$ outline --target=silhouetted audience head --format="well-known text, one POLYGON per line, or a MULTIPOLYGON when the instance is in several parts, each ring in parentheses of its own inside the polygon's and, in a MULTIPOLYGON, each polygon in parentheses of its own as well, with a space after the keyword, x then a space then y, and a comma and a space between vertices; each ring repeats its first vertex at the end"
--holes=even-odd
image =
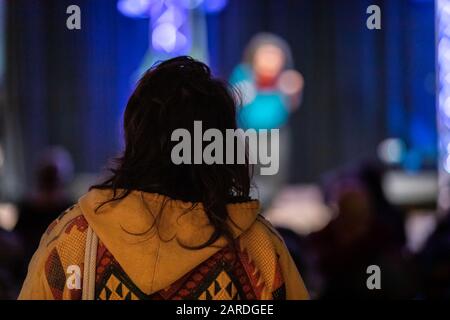
POLYGON ((37 248, 42 235, 50 224, 64 211, 72 204, 72 200, 67 189, 73 174, 73 166, 70 154, 63 147, 49 147, 42 152, 38 159, 35 171, 35 187, 28 190, 25 196, 18 204, 19 219, 14 230, 22 240, 24 248, 24 253, 22 258, 21 276, 25 275, 28 262, 30 261, 32 255, 37 248))
POLYGON ((51 147, 43 152, 38 162, 36 173, 36 186, 39 191, 49 191, 58 190, 65 187, 72 177, 73 173, 73 166, 70 154, 63 147, 51 147))

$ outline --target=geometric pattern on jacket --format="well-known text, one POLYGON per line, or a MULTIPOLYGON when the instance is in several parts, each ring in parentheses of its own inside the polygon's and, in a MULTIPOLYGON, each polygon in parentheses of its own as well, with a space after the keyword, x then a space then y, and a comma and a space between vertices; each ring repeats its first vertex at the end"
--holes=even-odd
MULTIPOLYGON (((285 299, 286 295, 284 283, 279 263, 267 257, 264 243, 258 243, 252 250, 257 250, 259 270, 256 266, 254 259, 243 244, 241 236, 232 244, 216 253, 168 287, 150 295, 143 293, 133 282, 101 241, 99 241, 97 255, 95 296, 97 300, 238 300, 285 299)), ((57 244, 49 253, 45 263, 45 277, 54 299, 62 299, 81 300, 82 287, 78 290, 70 290, 68 295, 64 289, 67 281, 66 271, 69 264, 76 262, 82 269, 84 261, 84 249, 88 224, 86 220, 82 214, 73 214, 77 206, 74 206, 62 214, 46 231, 47 236, 54 233, 54 228, 60 229, 53 238, 48 240, 48 246, 61 237, 57 244), (75 215, 68 220, 64 218, 66 214, 75 215)), ((250 239, 246 239, 245 243, 256 243, 250 239)))

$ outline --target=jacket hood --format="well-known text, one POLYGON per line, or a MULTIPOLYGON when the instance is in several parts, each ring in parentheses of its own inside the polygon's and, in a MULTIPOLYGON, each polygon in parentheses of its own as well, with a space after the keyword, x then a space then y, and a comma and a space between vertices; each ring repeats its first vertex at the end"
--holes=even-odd
MULTIPOLYGON (((195 204, 174 200, 162 195, 137 191, 132 191, 126 198, 99 206, 112 197, 112 191, 93 189, 79 200, 79 205, 84 216, 93 230, 115 258, 133 282, 146 294, 152 294, 167 287, 214 254, 226 245, 226 240, 221 238, 212 245, 202 249, 195 250, 188 248, 201 245, 209 239, 213 231, 202 204, 195 204)), ((250 201, 245 203, 231 204, 227 206, 229 216, 228 223, 235 239, 250 228, 257 218, 259 211, 259 201, 250 201)))

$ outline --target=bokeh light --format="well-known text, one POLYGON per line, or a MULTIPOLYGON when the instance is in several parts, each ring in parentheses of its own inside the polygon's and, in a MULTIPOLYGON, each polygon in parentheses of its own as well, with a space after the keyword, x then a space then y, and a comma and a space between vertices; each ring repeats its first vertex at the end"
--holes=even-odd
POLYGON ((439 143, 439 167, 440 171, 439 178, 439 185, 440 189, 439 200, 439 204, 442 210, 449 210, 449 204, 447 200, 447 195, 444 194, 447 190, 450 183, 450 80, 450 0, 438 0, 436 3, 436 13, 437 41, 436 45, 437 49, 438 95, 438 106, 437 111, 439 143))
POLYGON ((163 23, 154 28, 152 35, 152 46, 157 50, 162 50, 167 53, 171 53, 178 50, 186 45, 187 41, 186 37, 178 31, 176 27, 172 24, 168 23, 163 23))
POLYGON ((180 28, 186 21, 186 15, 183 11, 183 9, 175 6, 170 6, 166 7, 162 12, 155 20, 152 24, 156 26, 160 24, 169 23, 176 27, 176 28, 180 28))
POLYGON ((384 162, 388 164, 397 164, 401 163, 404 158, 406 149, 404 142, 400 139, 394 138, 390 138, 381 142, 378 148, 378 155, 380 159, 384 162))
POLYGON ((221 11, 227 6, 228 2, 228 0, 205 0, 203 4, 203 6, 204 10, 208 13, 217 13, 221 11))
POLYGON ((149 13, 150 6, 152 1, 150 0, 119 0, 117 4, 118 9, 123 15, 134 18, 140 18, 138 17, 144 18, 148 17, 149 13))

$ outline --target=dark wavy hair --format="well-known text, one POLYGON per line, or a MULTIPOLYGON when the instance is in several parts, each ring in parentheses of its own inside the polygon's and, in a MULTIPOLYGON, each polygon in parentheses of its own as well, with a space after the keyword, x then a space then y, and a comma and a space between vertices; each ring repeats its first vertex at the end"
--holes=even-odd
MULTIPOLYGON (((187 129, 194 136, 194 121, 202 121, 203 130, 214 128, 220 130, 225 137, 225 129, 236 129, 236 98, 224 82, 212 77, 208 66, 187 56, 181 56, 157 64, 148 70, 139 81, 127 104, 124 116, 125 149, 120 157, 115 160, 115 165, 109 169, 112 174, 106 181, 90 188, 105 189, 113 189, 113 196, 106 203, 125 198, 134 190, 164 195, 171 199, 191 202, 195 205, 202 203, 214 231, 207 242, 193 249, 203 248, 211 245, 222 236, 230 240, 232 236, 229 226, 226 222, 228 217, 227 204, 250 200, 251 167, 246 160, 244 164, 187 164, 175 165, 171 159, 171 152, 176 143, 171 141, 172 132, 179 128, 187 129)), ((222 155, 226 155, 225 143, 222 155)))

